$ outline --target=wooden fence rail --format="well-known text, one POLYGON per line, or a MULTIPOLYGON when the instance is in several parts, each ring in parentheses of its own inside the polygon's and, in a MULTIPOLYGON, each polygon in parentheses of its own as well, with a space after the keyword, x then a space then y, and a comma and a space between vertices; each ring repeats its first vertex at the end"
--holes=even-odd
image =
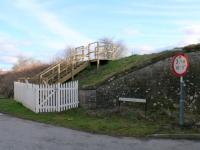
POLYGON ((73 108, 77 108, 79 103, 78 98, 78 81, 73 81, 63 84, 57 83, 59 84, 54 84, 50 85, 46 84, 42 84, 38 85, 34 84, 17 82, 14 82, 14 97, 16 101, 21 102, 24 106, 37 113, 42 112, 58 112, 66 110, 73 108))

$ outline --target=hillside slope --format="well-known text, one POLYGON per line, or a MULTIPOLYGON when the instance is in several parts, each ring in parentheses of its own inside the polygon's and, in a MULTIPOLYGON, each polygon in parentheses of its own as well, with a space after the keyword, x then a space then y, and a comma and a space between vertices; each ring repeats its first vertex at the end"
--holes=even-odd
POLYGON ((110 61, 106 64, 102 66, 101 66, 99 70, 96 70, 96 66, 92 66, 88 68, 79 74, 75 79, 79 80, 82 89, 92 89, 96 88, 101 85, 106 83, 108 81, 113 80, 130 72, 140 69, 157 62, 165 59, 171 57, 178 52, 183 52, 188 53, 198 51, 200 51, 200 45, 190 45, 185 47, 177 49, 168 50, 163 52, 145 55, 134 55, 124 58, 118 60, 110 61))
POLYGON ((75 79, 79 80, 81 86, 84 87, 89 87, 93 86, 98 85, 103 82, 107 79, 110 78, 116 74, 123 72, 129 69, 134 66, 136 66, 140 63, 144 62, 149 59, 153 57, 155 55, 135 55, 133 56, 132 56, 124 58, 117 60, 110 61, 105 64, 100 66, 99 70, 97 70, 95 65, 89 67, 78 75, 77 76, 75 79))

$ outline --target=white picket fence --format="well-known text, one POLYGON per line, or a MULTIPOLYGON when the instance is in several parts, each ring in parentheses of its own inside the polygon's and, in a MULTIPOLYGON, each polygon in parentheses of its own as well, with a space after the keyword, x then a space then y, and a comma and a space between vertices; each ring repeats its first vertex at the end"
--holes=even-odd
POLYGON ((57 83, 59 84, 50 85, 46 85, 42 84, 38 85, 27 83, 14 82, 14 99, 17 101, 21 102, 24 106, 37 113, 42 112, 58 112, 67 110, 73 108, 77 108, 79 103, 78 98, 78 81, 73 81, 63 84, 57 83))

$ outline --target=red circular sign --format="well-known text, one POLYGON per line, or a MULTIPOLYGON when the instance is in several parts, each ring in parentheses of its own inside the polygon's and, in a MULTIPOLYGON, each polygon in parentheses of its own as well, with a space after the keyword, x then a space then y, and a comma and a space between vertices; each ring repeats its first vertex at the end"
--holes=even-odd
POLYGON ((177 77, 185 76, 189 67, 189 60, 187 55, 183 53, 178 53, 180 54, 175 55, 173 59, 172 66, 173 71, 177 77))

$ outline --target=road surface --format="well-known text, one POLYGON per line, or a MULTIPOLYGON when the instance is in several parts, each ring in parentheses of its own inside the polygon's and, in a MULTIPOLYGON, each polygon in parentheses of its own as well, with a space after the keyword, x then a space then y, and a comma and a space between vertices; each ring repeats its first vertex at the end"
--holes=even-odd
POLYGON ((196 141, 178 140, 164 140, 152 139, 144 140, 124 137, 124 138, 113 137, 104 135, 99 135, 82 132, 64 128, 60 127, 56 127, 49 125, 20 119, 12 117, 2 114, 0 114, 0 150, 41 150, 39 149, 46 150, 162 150, 200 150, 200 142, 196 141))

